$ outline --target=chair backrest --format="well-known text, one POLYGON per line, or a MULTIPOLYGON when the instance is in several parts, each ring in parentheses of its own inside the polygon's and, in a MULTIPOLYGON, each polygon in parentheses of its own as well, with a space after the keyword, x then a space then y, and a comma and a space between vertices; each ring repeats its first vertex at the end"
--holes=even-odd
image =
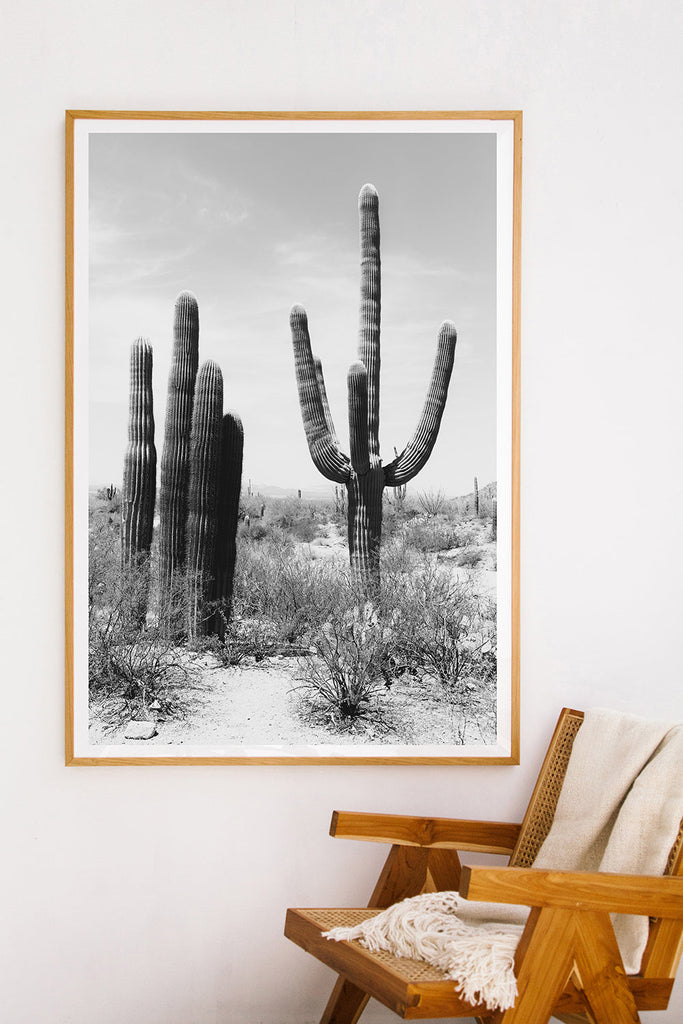
POLYGON ((520 833, 509 863, 517 867, 531 867, 541 846, 551 827, 575 738, 583 721, 584 712, 563 708, 549 746, 523 820, 520 833))
MULTIPOLYGON (((518 840, 509 862, 511 866, 531 867, 542 844, 550 830, 575 738, 583 722, 584 712, 566 708, 561 713, 523 820, 518 840)), ((683 921, 652 919, 648 943, 642 959, 641 973, 645 978, 674 978, 683 947, 683 921)), ((666 875, 683 875, 683 820, 677 838, 671 850, 665 872, 666 875)))

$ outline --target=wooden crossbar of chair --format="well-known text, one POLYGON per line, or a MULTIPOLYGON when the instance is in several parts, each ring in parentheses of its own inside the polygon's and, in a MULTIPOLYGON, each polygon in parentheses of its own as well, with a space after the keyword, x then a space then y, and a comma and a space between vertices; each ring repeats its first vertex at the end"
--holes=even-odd
POLYGON ((285 927, 286 936, 340 974, 321 1019, 321 1024, 356 1024, 371 995, 406 1019, 474 1017, 481 1024, 546 1024, 553 1017, 567 1024, 636 1024, 640 1010, 663 1010, 667 1008, 683 946, 683 821, 663 877, 534 870, 531 865, 550 829, 575 738, 583 721, 583 712, 565 708, 560 716, 522 823, 488 822, 334 811, 330 831, 331 836, 392 844, 367 908, 289 909, 285 927), (329 942, 321 934, 336 925, 354 925, 407 896, 454 889, 470 899, 521 904, 532 907, 514 959, 519 992, 514 1008, 500 1012, 469 1003, 455 993, 454 983, 428 964, 368 951, 358 942, 329 942), (615 912, 650 916, 649 938, 638 975, 626 976, 609 915, 615 912), (507 867, 462 867, 457 851, 507 854, 510 859, 507 867))

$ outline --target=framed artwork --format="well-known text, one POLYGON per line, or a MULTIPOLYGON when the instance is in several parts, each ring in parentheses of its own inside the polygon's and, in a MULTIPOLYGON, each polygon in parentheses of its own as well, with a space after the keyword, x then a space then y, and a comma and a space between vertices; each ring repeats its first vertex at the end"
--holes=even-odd
POLYGON ((521 112, 151 112, 67 111, 66 121, 66 764, 513 764, 519 760, 519 381, 521 112))

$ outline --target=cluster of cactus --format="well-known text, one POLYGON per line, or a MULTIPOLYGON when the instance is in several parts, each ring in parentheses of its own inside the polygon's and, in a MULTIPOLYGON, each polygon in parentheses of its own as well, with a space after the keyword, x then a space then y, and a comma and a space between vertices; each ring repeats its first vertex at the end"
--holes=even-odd
MULTIPOLYGON (((243 428, 236 413, 223 414, 223 382, 220 367, 209 360, 198 369, 199 318, 197 301, 189 291, 179 294, 175 304, 172 364, 169 376, 164 443, 161 464, 159 552, 159 616, 165 630, 170 636, 194 638, 211 633, 223 636, 230 612, 236 552, 236 536, 243 453, 243 428)), ((122 513, 122 548, 124 564, 149 556, 152 537, 156 475, 152 405, 152 350, 148 342, 138 338, 132 348, 129 439, 125 462, 122 513)))
POLYGON ((169 377, 165 435, 161 469, 160 508, 160 611, 170 634, 188 634, 191 638, 212 633, 223 635, 230 611, 236 550, 236 535, 243 453, 243 428, 236 413, 223 413, 223 381, 220 367, 211 360, 199 367, 199 315, 196 297, 185 291, 176 298, 172 363, 169 377))
POLYGON ((327 479, 346 487, 348 499, 348 537, 351 566, 361 580, 374 590, 379 584, 379 561, 382 523, 382 499, 384 488, 405 486, 425 465, 434 447, 445 406, 455 353, 456 331, 452 321, 445 321, 439 331, 436 357, 430 385, 422 414, 412 438, 404 449, 386 466, 382 465, 379 447, 379 397, 381 292, 378 195, 373 185, 364 185, 359 196, 361 255, 361 280, 359 360, 351 365, 348 375, 348 400, 350 456, 341 451, 330 412, 321 363, 312 353, 306 311, 301 305, 294 305, 290 317, 299 399, 308 447, 315 466, 327 479))

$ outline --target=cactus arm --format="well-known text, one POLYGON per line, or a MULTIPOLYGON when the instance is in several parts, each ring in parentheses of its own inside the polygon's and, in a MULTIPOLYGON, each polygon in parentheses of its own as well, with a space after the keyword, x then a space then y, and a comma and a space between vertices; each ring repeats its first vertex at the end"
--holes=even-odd
POLYGON ((326 419, 314 361, 311 349, 306 312, 302 306, 294 305, 290 315, 290 323, 295 359, 295 370, 304 429, 312 461, 323 476, 336 483, 345 483, 348 479, 350 471, 349 457, 342 453, 330 432, 326 419))
POLYGON ((379 204, 377 192, 373 185, 367 184, 360 190, 359 201, 361 259, 359 353, 359 359, 367 369, 369 452, 379 457, 379 402, 380 346, 381 280, 380 253, 379 204))
POLYGON ((368 418, 368 375, 364 364, 360 362, 354 362, 348 372, 348 409, 351 462, 353 469, 357 475, 361 476, 367 473, 370 467, 370 461, 367 424, 368 418))
POLYGON ((450 379, 455 357, 456 335, 455 325, 450 321, 445 321, 441 327, 438 338, 436 355, 430 384, 422 414, 412 438, 406 447, 384 470, 386 485, 396 487, 407 483, 422 469, 428 460, 436 441, 446 401, 450 379))
POLYGON ((334 425, 330 409, 323 372, 322 363, 319 357, 314 357, 314 362, 319 391, 323 409, 324 418, 332 439, 338 446, 338 437, 334 425))

